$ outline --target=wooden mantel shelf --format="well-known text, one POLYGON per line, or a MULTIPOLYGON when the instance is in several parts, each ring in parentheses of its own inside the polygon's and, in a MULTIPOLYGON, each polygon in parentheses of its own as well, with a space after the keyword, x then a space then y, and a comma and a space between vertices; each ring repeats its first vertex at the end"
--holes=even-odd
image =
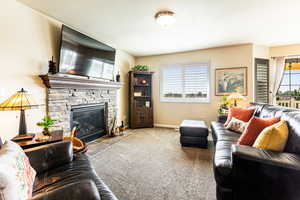
POLYGON ((85 89, 97 89, 102 88, 119 89, 123 86, 123 82, 108 82, 99 80, 91 79, 75 78, 71 77, 67 77, 59 75, 51 75, 47 74, 49 75, 41 75, 39 76, 43 81, 47 88, 58 88, 85 89))

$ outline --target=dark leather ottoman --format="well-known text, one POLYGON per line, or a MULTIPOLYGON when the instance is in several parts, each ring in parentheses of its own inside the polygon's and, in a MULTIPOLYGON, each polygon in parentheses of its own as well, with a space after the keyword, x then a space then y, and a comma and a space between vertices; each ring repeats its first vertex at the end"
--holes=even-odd
POLYGON ((207 148, 208 140, 207 141, 208 133, 208 129, 204 121, 196 120, 185 120, 181 123, 180 128, 180 132, 181 136, 180 137, 180 141, 182 146, 191 146, 203 148, 207 148))

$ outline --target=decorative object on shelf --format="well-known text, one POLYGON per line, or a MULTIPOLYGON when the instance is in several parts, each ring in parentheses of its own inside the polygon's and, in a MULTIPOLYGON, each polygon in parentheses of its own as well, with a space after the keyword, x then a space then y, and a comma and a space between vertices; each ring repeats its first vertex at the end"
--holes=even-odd
POLYGON ((28 139, 32 139, 34 136, 34 134, 27 134, 27 130, 25 116, 25 110, 30 109, 32 109, 38 107, 38 106, 34 101, 32 97, 23 88, 15 94, 13 95, 1 104, 0 105, 0 110, 5 111, 14 111, 18 110, 21 112, 20 117, 19 131, 19 135, 13 138, 12 140, 15 141, 28 139))
POLYGON ((145 85, 147 84, 147 81, 146 80, 142 80, 141 83, 145 85))
POLYGON ((43 127, 43 134, 46 136, 50 136, 49 127, 54 125, 56 122, 57 121, 50 118, 52 117, 48 116, 45 116, 42 120, 42 121, 37 123, 37 126, 43 127))
POLYGON ((49 66, 48 73, 52 74, 56 74, 57 72, 56 62, 54 62, 54 60, 53 55, 51 60, 49 60, 49 66))
POLYGON ((149 71, 150 67, 146 65, 136 65, 131 69, 134 71, 138 71, 145 72, 149 71))
POLYGON ((152 87, 152 76, 153 72, 146 72, 130 71, 129 74, 129 108, 129 127, 132 128, 148 128, 153 127, 153 110, 152 87), (144 85, 143 82, 147 82, 144 85))
POLYGON ((116 76, 116 81, 119 82, 121 81, 120 74, 119 70, 118 73, 116 76))
POLYGON ((215 74, 215 94, 216 96, 220 96, 229 95, 233 93, 239 93, 245 96, 247 95, 247 67, 239 67, 237 68, 222 68, 216 69, 215 74))
POLYGON ((221 114, 226 114, 228 111, 230 102, 229 101, 226 96, 223 96, 221 99, 220 106, 219 104, 218 114, 223 115, 221 114))
POLYGON ((175 23, 175 13, 169 10, 164 10, 157 12, 155 15, 155 19, 158 24, 163 26, 166 27, 171 25, 175 23))
POLYGON ((146 101, 145 103, 145 107, 149 108, 150 106, 150 101, 146 101))
POLYGON ((134 96, 137 97, 141 97, 142 96, 142 92, 134 92, 134 96))
POLYGON ((50 136, 49 135, 45 136, 47 135, 38 135, 40 136, 36 136, 34 139, 39 142, 46 141, 50 139, 50 136))
POLYGON ((236 108, 237 104, 237 101, 245 101, 246 99, 247 98, 243 96, 239 93, 235 93, 231 94, 227 99, 230 101, 233 101, 234 103, 233 104, 236 108))

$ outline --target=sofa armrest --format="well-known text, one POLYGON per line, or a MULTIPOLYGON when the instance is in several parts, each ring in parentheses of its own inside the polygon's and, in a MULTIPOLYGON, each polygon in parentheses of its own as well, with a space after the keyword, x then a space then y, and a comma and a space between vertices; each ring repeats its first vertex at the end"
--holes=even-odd
POLYGON ((28 200, 53 200, 55 199, 60 200, 58 199, 65 200, 83 200, 81 199, 88 200, 101 200, 99 193, 95 184, 92 180, 87 179, 85 180, 76 182, 65 185, 61 187, 55 189, 51 191, 42 193, 35 196, 28 200))
POLYGON ((272 199, 277 200, 298 200, 300 196, 300 155, 295 154, 278 152, 246 146, 232 145, 232 169, 233 191, 234 200, 272 199))
POLYGON ((73 159, 73 150, 72 143, 69 141, 61 141, 63 142, 59 142, 51 144, 39 146, 40 147, 31 148, 24 150, 29 159, 30 163, 37 173, 40 173, 48 170, 68 163, 72 161, 73 159))

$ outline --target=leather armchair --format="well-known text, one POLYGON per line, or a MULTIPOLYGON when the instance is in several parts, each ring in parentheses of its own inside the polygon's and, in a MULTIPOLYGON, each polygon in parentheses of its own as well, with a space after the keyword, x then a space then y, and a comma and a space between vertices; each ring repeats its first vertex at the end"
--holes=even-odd
POLYGON ((48 170, 55 168, 68 163, 72 162, 73 158, 73 152, 72 143, 68 141, 65 141, 57 143, 48 145, 44 145, 37 147, 24 150, 29 159, 31 166, 35 169, 37 173, 41 173, 48 170))
POLYGON ((234 199, 253 200, 253 199, 260 200, 272 199, 273 200, 296 200, 300 199, 300 155, 289 153, 283 153, 262 149, 255 148, 247 146, 232 145, 232 176, 234 192, 234 199))
POLYGON ((94 182, 88 179, 83 181, 71 183, 58 188, 51 191, 39 194, 28 200, 61 200, 74 200, 78 199, 91 200, 101 200, 98 191, 94 182))
POLYGON ((94 169, 87 156, 83 154, 77 156, 73 156, 72 143, 69 141, 64 141, 28 149, 24 150, 32 166, 37 172, 33 188, 33 196, 31 200, 53 200, 57 199, 70 200, 118 200, 115 196, 104 182, 99 178, 94 169))

